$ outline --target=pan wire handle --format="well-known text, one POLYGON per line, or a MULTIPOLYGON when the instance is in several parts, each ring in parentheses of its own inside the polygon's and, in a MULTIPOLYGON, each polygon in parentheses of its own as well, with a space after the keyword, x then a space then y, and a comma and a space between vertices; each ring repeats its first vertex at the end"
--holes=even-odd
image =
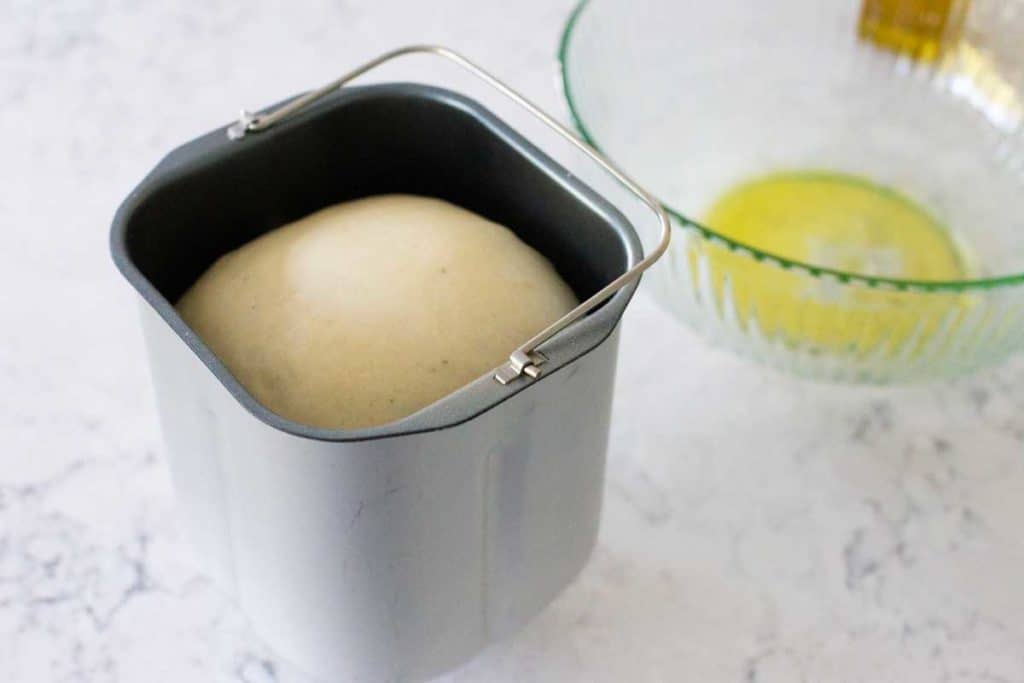
POLYGON ((653 212, 661 227, 659 242, 653 250, 624 273, 614 279, 562 317, 518 347, 504 364, 495 370, 494 379, 504 385, 521 378, 537 379, 547 358, 537 348, 584 316, 625 286, 635 281, 665 253, 670 242, 671 229, 669 218, 660 204, 613 163, 528 99, 485 70, 461 55, 445 47, 433 45, 411 45, 387 52, 348 72, 331 82, 268 112, 254 114, 244 110, 238 121, 227 129, 228 138, 240 141, 248 135, 264 131, 380 65, 403 56, 415 54, 430 54, 450 60, 476 76, 523 108, 582 152, 625 187, 653 212))

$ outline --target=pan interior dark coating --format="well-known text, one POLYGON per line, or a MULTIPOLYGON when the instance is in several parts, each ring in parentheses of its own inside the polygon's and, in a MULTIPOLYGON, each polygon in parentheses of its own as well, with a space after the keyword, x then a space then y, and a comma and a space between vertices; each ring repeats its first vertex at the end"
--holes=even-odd
POLYGON ((550 259, 581 300, 627 268, 627 256, 620 237, 587 204, 580 202, 569 187, 554 181, 538 162, 536 150, 526 150, 497 135, 482 118, 439 97, 413 97, 401 90, 372 97, 354 98, 343 107, 328 108, 317 116, 304 116, 300 125, 260 134, 269 144, 252 145, 248 139, 237 144, 236 153, 216 160, 166 184, 135 209, 126 237, 129 257, 164 297, 173 302, 220 256, 267 231, 337 202, 379 194, 416 194, 444 199, 513 229, 526 242, 550 259))
MULTIPOLYGON (((114 219, 110 242, 114 260, 130 282, 250 411, 280 429, 317 438, 348 440, 349 436, 307 429, 267 412, 247 394, 178 317, 172 305, 218 257, 272 229, 339 202, 379 194, 403 193, 442 198, 512 229, 523 240, 548 258, 581 301, 642 259, 640 244, 627 219, 604 199, 481 106, 450 91, 417 84, 386 84, 346 88, 270 129, 232 142, 221 128, 184 145, 168 155, 126 199, 114 219)), ((576 336, 571 355, 581 356, 611 333, 636 285, 630 285, 564 333, 576 336)), ((471 404, 484 402, 478 410, 486 410, 529 384, 521 383, 498 392, 493 386, 465 392, 466 410, 446 410, 445 417, 409 425, 412 430, 441 427, 444 420, 467 412, 471 404)), ((568 352, 560 362, 549 365, 546 375, 573 359, 568 352)))

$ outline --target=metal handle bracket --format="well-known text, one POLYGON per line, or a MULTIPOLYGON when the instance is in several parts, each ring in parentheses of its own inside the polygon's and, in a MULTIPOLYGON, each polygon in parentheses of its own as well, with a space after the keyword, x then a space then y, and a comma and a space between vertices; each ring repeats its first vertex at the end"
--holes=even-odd
POLYGON ((250 134, 263 131, 380 65, 402 56, 414 54, 428 54, 443 57, 457 64, 485 82, 522 107, 589 157, 651 209, 661 226, 659 243, 652 252, 565 315, 524 343, 511 354, 508 361, 496 370, 493 378, 504 386, 522 377, 535 379, 542 374, 541 366, 547 359, 536 348, 584 316, 623 287, 636 280, 664 254, 669 244, 671 229, 668 216, 658 202, 609 160, 580 139, 567 128, 523 96, 483 69, 459 54, 444 47, 431 45, 413 45, 392 50, 358 67, 329 83, 269 112, 253 114, 244 110, 238 121, 227 129, 228 138, 239 140, 250 134))

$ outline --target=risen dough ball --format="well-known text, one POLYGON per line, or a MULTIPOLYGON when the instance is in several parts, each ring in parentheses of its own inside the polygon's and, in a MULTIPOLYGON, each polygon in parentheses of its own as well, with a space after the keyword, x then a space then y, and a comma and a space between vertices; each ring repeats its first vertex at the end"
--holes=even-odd
POLYGON ((575 306, 575 296, 549 262, 506 228, 444 201, 416 196, 394 195, 373 197, 332 206, 270 232, 217 260, 178 302, 178 311, 241 383, 267 408, 295 421, 318 427, 354 428, 378 425, 412 414, 500 365, 515 348, 575 306))

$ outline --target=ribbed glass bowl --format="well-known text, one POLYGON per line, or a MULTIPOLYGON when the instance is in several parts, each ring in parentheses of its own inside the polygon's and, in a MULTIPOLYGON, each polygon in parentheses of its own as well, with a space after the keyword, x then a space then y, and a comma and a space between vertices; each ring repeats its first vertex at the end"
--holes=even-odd
POLYGON ((665 204, 676 225, 670 250, 647 278, 659 302, 711 341, 780 368, 821 379, 880 383, 955 375, 1000 361, 1024 345, 1024 138, 1021 101, 1024 58, 1024 13, 1021 1, 973 0, 963 39, 937 60, 926 64, 863 42, 856 37, 859 8, 857 0, 783 0, 752 4, 747 0, 709 2, 584 0, 567 21, 560 50, 564 92, 579 133, 614 160, 665 204), (804 169, 851 174, 900 190, 936 217, 960 246, 966 275, 954 281, 917 281, 837 270, 792 260, 725 238, 698 220, 716 199, 738 183, 761 174, 804 169))

